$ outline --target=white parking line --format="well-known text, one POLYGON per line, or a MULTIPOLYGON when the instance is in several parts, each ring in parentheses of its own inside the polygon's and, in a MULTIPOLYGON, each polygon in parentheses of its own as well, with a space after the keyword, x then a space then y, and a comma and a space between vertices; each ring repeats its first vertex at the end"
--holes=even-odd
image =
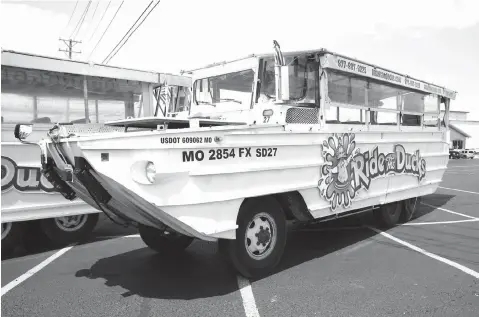
POLYGON ((242 297, 244 309, 245 311, 246 317, 260 317, 259 312, 257 308, 252 290, 249 280, 241 276, 237 276, 237 280, 239 289, 242 297))
POLYGON ((460 213, 446 209, 435 206, 425 203, 421 202, 421 204, 429 207, 441 210, 450 213, 462 216, 467 218, 474 219, 479 219, 479 218, 475 217, 460 213))
POLYGON ((455 191, 463 192, 473 194, 479 195, 479 193, 477 192, 468 191, 457 189, 450 188, 444 187, 439 186, 439 188, 450 190, 455 191))
POLYGON ((351 230, 355 230, 364 229, 364 226, 355 226, 353 227, 338 227, 320 228, 316 228, 318 229, 312 228, 296 229, 293 231, 300 232, 315 232, 332 231, 351 230))
POLYGON ((71 245, 60 250, 39 264, 22 275, 1 288, 1 296, 5 295, 9 291, 29 278, 52 262, 71 249, 75 245, 71 245))
POLYGON ((387 233, 373 227, 369 227, 370 229, 387 238, 405 246, 415 251, 444 263, 456 268, 474 277, 479 279, 479 272, 477 272, 460 264, 424 250, 405 241, 399 239, 387 233))
POLYGON ((404 223, 400 225, 405 226, 417 226, 423 225, 442 224, 447 224, 458 223, 471 222, 475 222, 479 221, 479 219, 469 219, 465 220, 447 221, 432 222, 408 223, 404 223))
POLYGON ((458 166, 451 166, 447 167, 448 169, 455 168, 466 168, 475 167, 479 167, 479 165, 460 165, 458 166))

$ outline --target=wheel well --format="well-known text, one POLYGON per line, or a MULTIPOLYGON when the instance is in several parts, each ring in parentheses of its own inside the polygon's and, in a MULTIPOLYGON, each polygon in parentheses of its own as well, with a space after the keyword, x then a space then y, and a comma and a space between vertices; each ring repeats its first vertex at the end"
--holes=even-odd
POLYGON ((263 196, 259 196, 247 198, 241 203, 240 211, 245 202, 251 199, 260 199, 268 196, 272 197, 278 201, 282 208, 285 213, 286 219, 289 220, 308 221, 314 219, 309 211, 305 202, 301 194, 297 191, 290 191, 292 192, 287 192, 263 196))

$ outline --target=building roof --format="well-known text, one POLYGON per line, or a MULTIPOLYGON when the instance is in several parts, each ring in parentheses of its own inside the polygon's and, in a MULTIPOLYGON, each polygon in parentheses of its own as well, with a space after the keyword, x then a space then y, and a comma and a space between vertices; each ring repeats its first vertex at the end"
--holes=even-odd
POLYGON ((2 50, 1 59, 2 66, 9 66, 22 68, 26 68, 81 75, 129 80, 142 82, 159 83, 159 73, 150 71, 138 70, 85 62, 59 58, 9 50, 2 50))
POLYGON ((454 124, 451 124, 450 122, 449 127, 450 128, 456 131, 461 134, 467 138, 469 138, 472 136, 470 135, 463 130, 456 126, 458 125, 454 124))
MULTIPOLYGON (((451 110, 448 112, 453 113, 470 113, 469 111, 455 110, 451 110)), ((444 113, 445 111, 446 110, 441 110, 441 113, 444 113)))

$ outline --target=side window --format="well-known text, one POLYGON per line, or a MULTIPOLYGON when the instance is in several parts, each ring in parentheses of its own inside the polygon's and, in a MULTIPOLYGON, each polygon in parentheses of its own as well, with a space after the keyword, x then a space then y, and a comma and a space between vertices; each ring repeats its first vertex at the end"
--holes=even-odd
POLYGON ((83 76, 78 75, 48 72, 34 69, 27 69, 2 66, 2 93, 1 97, 2 123, 25 123, 48 124, 69 122, 74 123, 100 123, 113 120, 123 119, 129 116, 136 117, 141 114, 141 84, 137 82, 129 82, 125 80, 94 77, 87 77, 88 97, 87 108, 85 108, 85 102, 83 98, 83 76))
POLYGON ((434 94, 429 94, 431 95, 425 95, 424 98, 424 125, 426 126, 430 126, 437 127, 438 125, 438 118, 440 118, 439 107, 439 96, 434 94))
POLYGON ((396 88, 373 82, 368 84, 368 105, 372 110, 370 113, 370 124, 375 125, 397 125, 399 106, 400 108, 400 102, 401 94, 405 92, 397 88, 396 88))
MULTIPOLYGON (((298 106, 302 103, 315 103, 316 91, 315 74, 316 70, 315 65, 305 54, 300 56, 289 56, 285 57, 285 62, 288 66, 289 80, 289 86, 290 100, 295 100, 300 102, 298 106)), ((260 99, 259 102, 275 101, 276 98, 274 58, 265 58, 263 61, 263 75, 261 79, 260 99)))
POLYGON ((368 83, 364 80, 355 78, 331 71, 332 72, 328 72, 328 96, 331 101, 339 103, 358 105, 366 106, 365 99, 365 90, 368 83))
POLYGON ((402 120, 401 124, 404 126, 421 126, 421 116, 416 114, 408 113, 406 112, 417 112, 424 113, 424 98, 425 94, 422 94, 414 92, 409 92, 411 93, 404 94, 402 98, 403 98, 403 105, 402 109, 405 113, 402 116, 401 120, 402 120))
POLYGON ((31 123, 31 121, 35 119, 33 98, 17 94, 10 93, 6 93, 2 92, 1 97, 1 123, 11 123, 15 124, 20 123, 31 123))

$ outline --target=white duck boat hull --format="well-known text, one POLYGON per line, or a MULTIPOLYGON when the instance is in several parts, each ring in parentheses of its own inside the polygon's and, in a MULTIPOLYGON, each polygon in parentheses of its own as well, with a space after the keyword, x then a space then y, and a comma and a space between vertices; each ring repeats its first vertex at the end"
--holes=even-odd
POLYGON ((43 141, 44 155, 52 159, 60 171, 68 171, 67 163, 73 167, 73 181, 67 183, 81 199, 97 208, 100 200, 102 209, 129 220, 159 229, 166 225, 182 234, 205 240, 235 239, 238 212, 246 198, 285 193, 301 195, 305 208, 295 217, 304 220, 337 218, 362 209, 434 193, 440 183, 448 161, 448 146, 445 132, 435 128, 392 130, 363 131, 342 126, 323 130, 320 125, 282 125, 248 125, 205 128, 193 128, 159 131, 119 132, 64 138, 57 142, 43 141), (145 175, 145 165, 151 161, 157 169, 154 182, 149 182, 145 175), (104 197, 92 197, 102 192, 104 197))

